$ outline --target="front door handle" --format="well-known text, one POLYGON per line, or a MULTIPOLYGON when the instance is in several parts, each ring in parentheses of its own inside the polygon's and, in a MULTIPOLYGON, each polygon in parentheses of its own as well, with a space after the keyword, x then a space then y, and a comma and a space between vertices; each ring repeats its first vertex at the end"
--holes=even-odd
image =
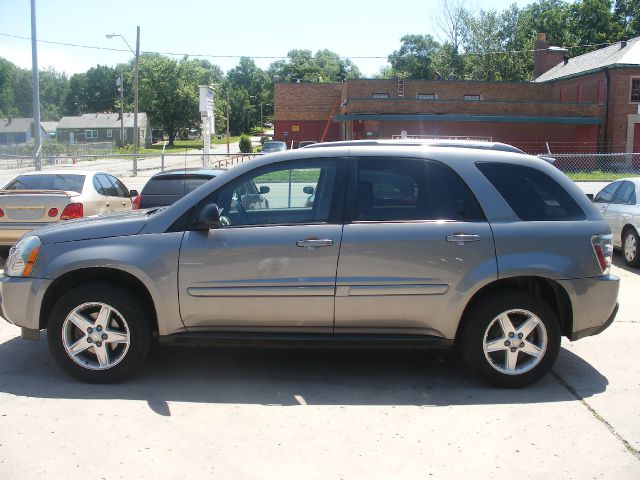
POLYGON ((445 239, 449 242, 459 243, 480 241, 480 235, 475 234, 471 234, 455 233, 457 234, 448 235, 445 239))
POLYGON ((295 244, 299 247, 325 247, 333 245, 333 240, 329 239, 307 239, 303 240, 298 240, 295 244))

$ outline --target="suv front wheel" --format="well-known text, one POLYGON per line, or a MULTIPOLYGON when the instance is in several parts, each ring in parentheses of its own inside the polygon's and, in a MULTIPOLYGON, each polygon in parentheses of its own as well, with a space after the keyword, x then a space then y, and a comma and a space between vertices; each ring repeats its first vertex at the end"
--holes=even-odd
POLYGON ((559 353, 561 336, 558 321, 553 311, 546 303, 536 296, 521 291, 505 291, 485 298, 471 308, 464 321, 460 344, 462 355, 469 369, 485 380, 494 385, 505 388, 517 388, 526 386, 538 380, 551 369, 559 353))
POLYGON ((96 282, 76 287, 64 293, 53 307, 49 320, 47 337, 50 351, 57 362, 64 370, 83 381, 99 383, 106 383, 119 380, 129 375, 141 364, 148 354, 151 344, 151 326, 144 309, 140 305, 139 301, 124 289, 109 283, 96 282))

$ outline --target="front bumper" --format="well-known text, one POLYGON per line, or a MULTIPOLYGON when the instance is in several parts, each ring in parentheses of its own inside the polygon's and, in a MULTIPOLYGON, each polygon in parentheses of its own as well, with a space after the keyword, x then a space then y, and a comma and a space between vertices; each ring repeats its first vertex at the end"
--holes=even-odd
POLYGON ((599 334, 612 324, 618 311, 619 278, 614 275, 605 275, 600 277, 565 280, 558 281, 569 294, 573 311, 573 321, 570 339, 574 341, 589 336, 599 334))
POLYGON ((10 323, 28 330, 40 330, 40 316, 41 306, 44 295, 52 280, 46 279, 15 277, 9 277, 3 274, 0 277, 0 315, 10 323))

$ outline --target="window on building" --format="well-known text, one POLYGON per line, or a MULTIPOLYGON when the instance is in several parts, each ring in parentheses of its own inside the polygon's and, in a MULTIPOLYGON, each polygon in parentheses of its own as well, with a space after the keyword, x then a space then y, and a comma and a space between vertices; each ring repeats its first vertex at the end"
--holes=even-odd
POLYGON ((85 130, 85 138, 88 139, 97 139, 98 137, 98 131, 96 130, 85 130))
POLYGON ((387 99, 389 98, 389 94, 387 93, 374 93, 376 92, 372 93, 372 98, 381 99, 387 99))
POLYGON ((480 95, 464 95, 463 98, 465 100, 469 100, 473 101, 474 100, 481 100, 481 99, 480 95))
POLYGON ((630 101, 632 102, 636 102, 640 103, 640 78, 633 78, 631 81, 631 86, 630 101))
POLYGON ((107 130, 106 134, 107 138, 112 138, 113 134, 112 129, 107 129, 107 130))
POLYGON ((435 99, 435 94, 431 93, 419 93, 418 95, 418 99, 421 100, 430 100, 435 99))

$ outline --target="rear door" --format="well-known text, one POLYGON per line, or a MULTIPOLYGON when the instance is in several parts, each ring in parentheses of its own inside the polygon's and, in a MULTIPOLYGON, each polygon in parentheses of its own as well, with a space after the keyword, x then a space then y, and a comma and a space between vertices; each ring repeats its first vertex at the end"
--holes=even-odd
POLYGON ((605 187, 601 190, 595 195, 593 200, 594 204, 600 213, 606 218, 605 214, 612 200, 618 189, 621 185, 623 181, 615 181, 605 187))
POLYGON ((395 158, 359 158, 352 174, 350 201, 352 221, 345 225, 336 282, 336 310, 335 331, 342 333, 413 333, 450 337, 454 333, 466 293, 479 281, 497 279, 494 244, 491 229, 472 193, 458 175, 443 164, 417 159, 395 158))

